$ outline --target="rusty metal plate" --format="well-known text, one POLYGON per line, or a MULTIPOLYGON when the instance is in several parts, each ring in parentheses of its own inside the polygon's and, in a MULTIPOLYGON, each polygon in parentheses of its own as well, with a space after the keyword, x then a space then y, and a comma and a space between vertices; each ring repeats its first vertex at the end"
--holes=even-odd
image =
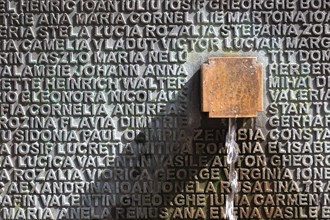
POLYGON ((263 94, 262 65, 257 63, 256 58, 245 57, 243 58, 237 58, 231 57, 229 58, 210 58, 208 64, 203 64, 202 71, 202 110, 209 113, 209 117, 214 118, 231 118, 236 117, 240 118, 245 117, 256 117, 258 113, 263 110, 263 94))

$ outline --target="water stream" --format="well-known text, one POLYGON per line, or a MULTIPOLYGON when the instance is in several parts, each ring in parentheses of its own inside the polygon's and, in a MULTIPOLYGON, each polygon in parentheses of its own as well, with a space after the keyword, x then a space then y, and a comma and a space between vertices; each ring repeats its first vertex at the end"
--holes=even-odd
POLYGON ((226 201, 226 215, 227 219, 232 220, 237 220, 237 217, 235 216, 234 209, 234 202, 235 194, 237 193, 238 189, 238 180, 237 173, 235 167, 235 163, 237 162, 238 154, 236 139, 236 118, 229 118, 228 132, 226 137, 226 141, 225 145, 227 150, 227 163, 229 167, 229 180, 231 188, 231 191, 226 201))

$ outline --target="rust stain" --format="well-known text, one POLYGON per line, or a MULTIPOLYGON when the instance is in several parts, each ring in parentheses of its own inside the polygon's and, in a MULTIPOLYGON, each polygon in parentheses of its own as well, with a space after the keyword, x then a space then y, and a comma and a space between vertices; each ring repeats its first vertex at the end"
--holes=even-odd
POLYGON ((263 88, 262 65, 258 63, 256 58, 250 57, 229 57, 224 58, 209 58, 208 64, 203 64, 202 69, 202 112, 208 112, 211 118, 257 117, 258 112, 263 111, 263 88))

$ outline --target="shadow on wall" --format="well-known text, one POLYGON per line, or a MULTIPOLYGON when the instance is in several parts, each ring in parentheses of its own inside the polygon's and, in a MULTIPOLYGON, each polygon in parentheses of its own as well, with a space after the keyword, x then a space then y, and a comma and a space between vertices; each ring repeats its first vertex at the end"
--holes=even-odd
MULTIPOLYGON (((163 116, 155 116, 148 122, 148 126, 141 129, 133 141, 127 143, 123 142, 123 150, 115 158, 112 167, 104 168, 103 179, 94 181, 98 189, 102 188, 102 194, 98 193, 104 199, 97 204, 88 201, 84 201, 85 207, 94 208, 94 216, 108 216, 103 218, 99 217, 91 218, 95 220, 105 219, 112 220, 137 219, 224 219, 226 195, 230 193, 230 185, 228 181, 228 173, 226 161, 225 139, 228 128, 228 119, 209 119, 207 113, 201 113, 200 82, 200 73, 196 72, 182 89, 177 97, 166 104, 166 108, 172 108, 177 107, 178 111, 169 117, 163 116)), ((242 207, 250 207, 247 201, 238 203, 242 207)), ((238 119, 238 128, 243 127, 243 119, 238 119)), ((95 190, 91 189, 88 193, 95 194, 95 190)))
MULTIPOLYGON (((200 75, 198 71, 186 84, 175 100, 169 102, 165 108, 177 108, 179 113, 175 115, 154 117, 147 128, 141 130, 133 142, 126 144, 124 149, 115 159, 116 169, 119 176, 113 178, 120 192, 116 196, 116 206, 111 206, 111 215, 108 219, 118 220, 127 219, 174 219, 178 218, 195 219, 208 218, 209 213, 205 210, 209 204, 206 193, 215 191, 224 175, 220 170, 220 164, 224 165, 224 157, 220 155, 225 153, 224 146, 225 137, 227 130, 227 120, 215 119, 209 119, 205 113, 201 113, 200 99, 200 75), (211 145, 207 146, 208 141, 211 145), (214 159, 215 154, 218 158, 214 159)), ((218 204, 224 205, 223 201, 218 200, 218 204)))
MULTIPOLYGON (((183 103, 187 104, 177 118, 184 122, 164 121, 165 116, 154 117, 148 128, 142 129, 133 142, 126 144, 126 148, 115 159, 116 168, 121 172, 127 171, 128 177, 118 177, 115 181, 121 192, 116 194, 116 203, 112 205, 108 220, 142 219, 225 219, 225 209, 226 197, 230 192, 230 186, 226 158, 225 139, 228 128, 228 119, 209 119, 207 113, 201 113, 200 72, 196 72, 180 92, 183 96, 179 95, 177 99, 167 103, 167 109, 174 105, 179 106, 183 103), (126 160, 129 156, 132 160, 126 160)), ((280 186, 292 186, 294 180, 289 176, 283 175, 285 167, 272 164, 269 160, 273 155, 269 154, 267 147, 270 139, 262 134, 261 129, 265 133, 272 128, 266 126, 270 115, 261 115, 257 124, 253 119, 237 119, 237 131, 243 131, 237 142, 239 147, 239 157, 236 165, 239 179, 238 191, 240 195, 235 198, 235 209, 238 215, 238 219, 261 219, 278 218, 287 207, 280 205, 273 207, 280 186), (263 200, 259 202, 260 195, 264 196, 263 200)), ((302 193, 287 190, 293 197, 302 193)), ((304 211, 308 211, 307 207, 303 207, 304 211)))

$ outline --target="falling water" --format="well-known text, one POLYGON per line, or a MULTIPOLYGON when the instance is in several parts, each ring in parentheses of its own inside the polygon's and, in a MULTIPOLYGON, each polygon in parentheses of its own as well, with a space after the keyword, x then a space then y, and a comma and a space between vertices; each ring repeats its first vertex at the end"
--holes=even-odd
POLYGON ((237 173, 235 168, 235 164, 237 160, 238 156, 238 153, 236 139, 236 120, 235 118, 231 118, 229 119, 229 123, 228 132, 226 138, 226 144, 225 144, 227 151, 227 163, 229 167, 229 180, 231 188, 231 192, 226 201, 226 215, 227 219, 232 220, 236 220, 237 218, 234 213, 234 197, 238 190, 238 182, 237 173))

